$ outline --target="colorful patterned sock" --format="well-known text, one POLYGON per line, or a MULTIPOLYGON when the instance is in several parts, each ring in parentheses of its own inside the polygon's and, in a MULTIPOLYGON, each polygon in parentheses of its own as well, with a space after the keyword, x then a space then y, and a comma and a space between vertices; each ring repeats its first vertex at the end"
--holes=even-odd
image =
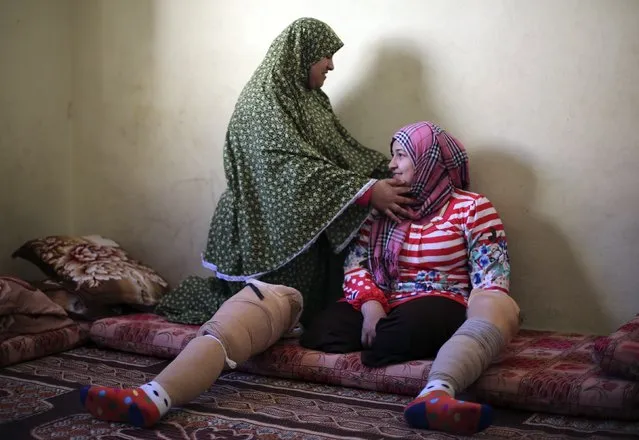
POLYGON ((492 422, 492 410, 491 406, 457 400, 444 390, 434 390, 427 393, 408 404, 404 410, 404 417, 408 424, 414 428, 435 430, 464 435, 471 435, 488 427, 492 422))
POLYGON ((149 427, 157 423, 163 415, 167 413, 171 406, 171 399, 164 389, 159 383, 152 381, 138 388, 123 389, 97 386, 85 386, 81 391, 81 402, 94 417, 108 421, 128 423, 138 427, 149 427))

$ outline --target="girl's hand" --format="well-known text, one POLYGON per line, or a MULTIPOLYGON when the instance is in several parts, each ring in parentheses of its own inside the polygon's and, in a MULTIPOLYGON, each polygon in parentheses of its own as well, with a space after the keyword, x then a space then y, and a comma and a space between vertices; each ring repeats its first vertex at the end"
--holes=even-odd
POLYGON ((375 339, 376 333, 376 326, 380 319, 384 318, 387 316, 382 306, 378 301, 371 300, 366 302, 362 305, 361 310, 364 319, 362 327, 362 331, 361 342, 364 347, 370 347, 375 339))

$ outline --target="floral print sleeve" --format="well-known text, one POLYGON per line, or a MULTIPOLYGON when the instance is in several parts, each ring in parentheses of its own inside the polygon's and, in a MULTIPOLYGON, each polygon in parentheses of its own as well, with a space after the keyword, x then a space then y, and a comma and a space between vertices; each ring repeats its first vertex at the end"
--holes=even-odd
POLYGON ((378 301, 382 306, 386 313, 390 312, 390 307, 386 295, 375 283, 371 273, 368 268, 368 244, 371 222, 370 217, 359 232, 358 237, 351 245, 347 255, 344 268, 345 276, 343 286, 344 293, 346 301, 353 306, 354 310, 360 310, 362 305, 366 302, 372 300, 378 301))
POLYGON ((506 236, 502 222, 492 203, 486 197, 480 197, 470 206, 466 222, 466 232, 468 247, 468 257, 470 280, 473 289, 498 290, 509 294, 510 274, 510 263, 508 253, 506 236))

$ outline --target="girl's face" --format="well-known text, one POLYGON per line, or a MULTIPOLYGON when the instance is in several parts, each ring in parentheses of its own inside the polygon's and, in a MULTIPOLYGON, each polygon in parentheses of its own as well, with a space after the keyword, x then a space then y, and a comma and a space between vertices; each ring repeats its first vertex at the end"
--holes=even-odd
POLYGON ((415 171, 415 167, 410 157, 401 144, 396 141, 394 141, 392 145, 392 159, 389 164, 389 168, 392 173, 394 178, 401 180, 406 184, 410 186, 413 182, 415 171))

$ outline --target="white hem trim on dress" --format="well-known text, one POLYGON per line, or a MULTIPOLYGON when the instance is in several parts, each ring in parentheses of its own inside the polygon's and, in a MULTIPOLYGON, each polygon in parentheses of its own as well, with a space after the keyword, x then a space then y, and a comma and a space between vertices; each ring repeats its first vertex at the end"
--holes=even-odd
MULTIPOLYGON (((256 279, 268 273, 278 270, 307 250, 313 245, 324 231, 350 206, 373 186, 377 181, 377 179, 370 179, 347 204, 344 205, 338 212, 303 248, 283 263, 271 270, 249 275, 241 275, 239 276, 224 274, 218 271, 217 265, 204 260, 202 255, 202 266, 215 272, 217 278, 227 281, 236 282, 242 282, 252 279, 256 279)), ((348 237, 346 241, 341 244, 337 248, 337 253, 341 252, 350 242, 357 233, 366 220, 366 218, 348 237)))

